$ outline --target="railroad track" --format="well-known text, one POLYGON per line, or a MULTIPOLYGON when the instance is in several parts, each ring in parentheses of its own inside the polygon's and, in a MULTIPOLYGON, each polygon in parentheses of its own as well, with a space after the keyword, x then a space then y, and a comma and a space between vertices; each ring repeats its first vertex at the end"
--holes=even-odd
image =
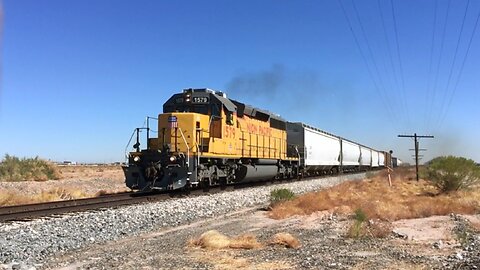
POLYGON ((243 188, 256 186, 261 183, 252 183, 250 184, 241 184, 237 186, 228 186, 223 188, 219 187, 213 187, 207 190, 197 189, 186 192, 177 191, 166 193, 139 193, 129 192, 103 195, 98 197, 59 201, 20 205, 0 207, 0 222, 17 221, 24 221, 42 217, 46 217, 68 213, 95 210, 135 204, 146 202, 151 202, 165 200, 173 197, 198 196, 233 190, 243 188))
MULTIPOLYGON (((70 200, 31 204, 11 206, 0 207, 0 222, 29 220, 36 218, 63 214, 68 213, 102 209, 135 204, 146 202, 162 201, 174 197, 199 196, 216 193, 257 186, 273 185, 285 183, 293 181, 308 181, 308 178, 293 180, 283 180, 243 183, 234 186, 218 187, 218 186, 209 188, 208 190, 196 189, 186 192, 179 191, 158 193, 139 193, 129 192, 114 194, 103 195, 98 197, 70 200)), ((331 176, 328 175, 324 176, 312 176, 320 178, 331 176)))
POLYGON ((167 199, 170 195, 166 194, 156 194, 142 195, 126 192, 127 193, 110 194, 97 197, 80 199, 31 204, 12 206, 0 207, 0 222, 23 220, 66 213, 83 211, 100 209, 151 201, 167 199))
MULTIPOLYGON (((98 197, 59 201, 40 203, 20 205, 0 207, 0 222, 29 220, 41 217, 46 217, 68 213, 95 210, 142 203, 149 202, 160 201, 175 197, 196 196, 206 195, 207 191, 196 189, 187 193, 179 191, 156 193, 139 193, 129 192, 103 195, 98 197)), ((232 185, 226 189, 216 188, 208 189, 208 194, 220 192, 227 190, 234 190, 232 185)))

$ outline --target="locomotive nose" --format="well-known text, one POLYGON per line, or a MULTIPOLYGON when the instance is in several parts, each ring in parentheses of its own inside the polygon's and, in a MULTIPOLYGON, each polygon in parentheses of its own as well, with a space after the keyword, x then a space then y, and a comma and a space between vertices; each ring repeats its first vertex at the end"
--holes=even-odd
POLYGON ((171 190, 183 188, 187 184, 188 180, 188 176, 187 171, 183 168, 179 166, 167 166, 164 170, 164 176, 159 184, 159 186, 164 187, 166 187, 167 190, 171 190))
POLYGON ((187 170, 177 164, 173 164, 155 169, 154 173, 148 168, 144 173, 141 167, 133 164, 122 167, 126 176, 126 183, 127 187, 144 191, 151 190, 168 190, 179 189, 185 187, 189 180, 187 170))

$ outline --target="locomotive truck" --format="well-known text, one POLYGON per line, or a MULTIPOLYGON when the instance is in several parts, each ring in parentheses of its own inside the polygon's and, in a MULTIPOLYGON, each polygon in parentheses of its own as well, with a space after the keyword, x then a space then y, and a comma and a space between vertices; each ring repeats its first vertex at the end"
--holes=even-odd
POLYGON ((189 88, 180 93, 175 94, 163 104, 163 112, 158 117, 158 137, 150 137, 150 127, 135 128, 136 142, 133 146, 135 150, 128 153, 128 163, 123 168, 126 178, 126 185, 133 190, 171 190, 199 187, 221 186, 243 182, 293 178, 311 175, 373 169, 389 165, 391 158, 390 153, 375 150, 371 148, 337 136, 299 122, 289 122, 274 113, 247 105, 238 101, 227 98, 225 93, 206 88, 200 89, 189 88), (146 148, 140 149, 140 133, 146 129, 146 148))

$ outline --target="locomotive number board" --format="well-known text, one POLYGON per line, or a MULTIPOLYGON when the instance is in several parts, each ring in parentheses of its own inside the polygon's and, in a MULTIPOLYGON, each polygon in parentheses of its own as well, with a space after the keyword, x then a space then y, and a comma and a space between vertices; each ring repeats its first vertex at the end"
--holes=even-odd
POLYGON ((193 97, 192 102, 195 103, 207 103, 209 102, 209 98, 207 97, 193 97))

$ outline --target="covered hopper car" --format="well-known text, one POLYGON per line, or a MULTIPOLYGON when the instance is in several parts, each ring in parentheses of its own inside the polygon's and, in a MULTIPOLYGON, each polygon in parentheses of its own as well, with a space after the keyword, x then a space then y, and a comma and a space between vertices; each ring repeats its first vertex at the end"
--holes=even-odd
POLYGON ((334 135, 302 123, 289 122, 275 114, 228 98, 225 93, 207 89, 190 89, 173 95, 163 106, 163 113, 158 115, 158 137, 150 137, 150 126, 135 129, 136 139, 133 151, 128 153, 128 163, 123 168, 126 178, 126 185, 133 190, 173 190, 200 186, 205 187, 274 179, 292 178, 310 175, 365 170, 386 166, 391 159, 391 155, 334 135), (146 129, 146 148, 140 149, 140 133, 146 129))

